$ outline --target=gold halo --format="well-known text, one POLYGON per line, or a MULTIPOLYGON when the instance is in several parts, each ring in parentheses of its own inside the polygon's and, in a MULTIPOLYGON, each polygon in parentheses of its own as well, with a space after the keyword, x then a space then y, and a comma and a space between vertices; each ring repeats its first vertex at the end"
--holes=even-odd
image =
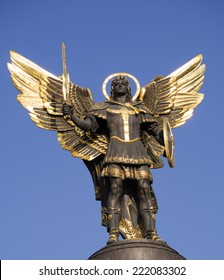
POLYGON ((136 86, 136 91, 133 97, 132 96, 132 101, 135 101, 139 95, 140 91, 140 84, 138 80, 132 75, 128 73, 122 72, 119 72, 112 74, 107 77, 104 81, 102 86, 102 90, 104 95, 106 98, 106 99, 110 100, 110 98, 106 90, 107 85, 108 81, 114 77, 119 76, 125 76, 131 79, 135 82, 136 86))

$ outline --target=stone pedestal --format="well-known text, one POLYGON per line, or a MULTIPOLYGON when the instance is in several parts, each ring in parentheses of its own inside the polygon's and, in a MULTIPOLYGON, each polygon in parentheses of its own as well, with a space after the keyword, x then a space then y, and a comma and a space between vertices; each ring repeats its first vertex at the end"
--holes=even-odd
POLYGON ((104 247, 89 257, 90 260, 185 260, 185 258, 172 248, 168 246, 166 242, 158 241, 153 241, 145 239, 133 239, 129 240, 124 240, 113 243, 104 247))

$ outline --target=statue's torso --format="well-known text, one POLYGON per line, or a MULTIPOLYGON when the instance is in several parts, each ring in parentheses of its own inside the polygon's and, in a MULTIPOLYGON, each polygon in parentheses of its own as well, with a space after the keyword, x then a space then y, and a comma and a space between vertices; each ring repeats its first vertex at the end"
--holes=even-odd
POLYGON ((123 104, 115 101, 108 101, 95 104, 93 109, 90 112, 91 115, 96 117, 97 120, 104 119, 103 128, 99 124, 100 129, 104 130, 108 134, 109 138, 109 143, 107 151, 104 159, 104 163, 107 164, 138 165, 146 165, 151 166, 152 160, 147 151, 141 140, 141 135, 142 125, 146 123, 149 128, 150 124, 157 122, 152 116, 147 108, 146 108, 139 102, 132 102, 123 104))
POLYGON ((150 160, 148 156, 147 152, 144 146, 141 141, 140 135, 141 119, 141 115, 140 111, 129 103, 123 104, 111 103, 106 110, 106 118, 107 128, 109 135, 109 144, 107 152, 105 156, 104 162, 108 164, 116 163, 117 164, 123 164, 146 165, 150 164, 150 160))
POLYGON ((140 115, 131 108, 124 106, 115 104, 111 104, 107 109, 107 113, 106 117, 107 125, 108 130, 110 139, 117 138, 121 140, 121 141, 128 142, 140 139, 140 128, 141 120, 140 115))

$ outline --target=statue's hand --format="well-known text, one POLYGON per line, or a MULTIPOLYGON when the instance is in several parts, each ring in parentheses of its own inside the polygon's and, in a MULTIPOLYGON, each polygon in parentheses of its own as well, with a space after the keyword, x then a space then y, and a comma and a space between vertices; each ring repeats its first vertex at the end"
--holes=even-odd
POLYGON ((63 115, 66 116, 70 116, 71 117, 73 113, 73 109, 72 106, 71 106, 67 104, 63 104, 62 111, 63 115))

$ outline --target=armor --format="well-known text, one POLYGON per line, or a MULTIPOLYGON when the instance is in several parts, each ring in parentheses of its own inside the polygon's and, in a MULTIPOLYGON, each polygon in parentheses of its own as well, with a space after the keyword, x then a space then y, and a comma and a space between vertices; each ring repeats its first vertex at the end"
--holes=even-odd
MULTIPOLYGON (((154 158, 149 155, 145 146, 143 145, 141 137, 143 123, 146 131, 149 131, 157 126, 157 121, 153 118, 148 109, 143 106, 141 102, 121 103, 114 101, 107 101, 95 107, 98 108, 89 112, 87 116, 95 116, 96 119, 104 119, 106 122, 107 131, 109 142, 107 151, 103 161, 103 169, 101 175, 111 177, 118 177, 122 179, 148 179, 152 182, 152 177, 149 169, 154 163, 154 158)), ((91 117, 92 122, 94 127, 95 122, 91 117)), ((158 156, 157 158, 158 162, 160 160, 158 156)))

